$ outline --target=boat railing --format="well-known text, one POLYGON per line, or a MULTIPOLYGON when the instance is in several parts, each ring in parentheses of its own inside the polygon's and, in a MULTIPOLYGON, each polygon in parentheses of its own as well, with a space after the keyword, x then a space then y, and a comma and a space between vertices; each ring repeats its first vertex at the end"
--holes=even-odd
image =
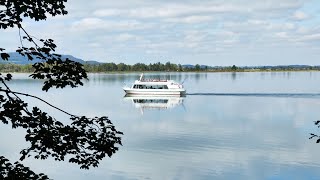
POLYGON ((142 79, 139 81, 144 82, 167 82, 168 80, 154 79, 142 79))

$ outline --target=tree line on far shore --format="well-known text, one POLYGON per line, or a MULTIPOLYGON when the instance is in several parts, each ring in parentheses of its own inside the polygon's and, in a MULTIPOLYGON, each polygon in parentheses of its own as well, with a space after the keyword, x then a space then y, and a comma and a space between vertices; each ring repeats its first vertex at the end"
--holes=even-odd
MULTIPOLYGON (((159 62, 157 63, 153 63, 147 64, 141 63, 137 63, 133 65, 130 65, 122 63, 117 64, 115 63, 83 64, 85 71, 94 73, 113 72, 129 72, 144 71, 177 72, 195 72, 193 71, 200 72, 239 72, 262 71, 307 71, 311 70, 318 71, 320 70, 320 66, 295 65, 281 66, 253 66, 239 67, 235 65, 229 66, 208 66, 196 64, 197 65, 186 65, 176 64, 168 62, 164 64, 159 62)), ((27 64, 23 65, 19 64, 15 64, 9 63, 11 64, 0 64, 0 72, 18 72, 27 73, 35 71, 32 64, 27 64)))

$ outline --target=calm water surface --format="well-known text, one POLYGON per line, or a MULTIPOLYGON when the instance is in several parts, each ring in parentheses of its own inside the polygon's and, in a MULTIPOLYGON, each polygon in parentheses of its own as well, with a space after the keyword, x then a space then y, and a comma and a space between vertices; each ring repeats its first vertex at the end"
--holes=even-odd
MULTIPOLYGON (((309 133, 319 131, 313 125, 313 121, 320 119, 320 72, 283 72, 261 73, 256 73, 175 73, 145 74, 150 78, 169 78, 181 82, 185 80, 184 84, 188 94, 182 98, 166 97, 157 98, 147 97, 125 97, 122 87, 126 84, 130 84, 140 76, 136 73, 128 74, 91 74, 90 79, 84 86, 76 89, 68 88, 64 90, 52 90, 47 93, 41 92, 41 85, 39 81, 29 80, 25 74, 14 74, 15 79, 11 84, 12 89, 18 91, 26 90, 32 94, 37 95, 73 114, 92 116, 107 116, 111 119, 118 129, 124 132, 123 145, 117 153, 110 159, 104 159, 98 168, 88 170, 80 170, 78 166, 65 162, 56 162, 50 159, 44 161, 29 159, 23 162, 37 172, 42 172, 54 179, 89 179, 93 180, 108 179, 245 179, 320 179, 320 145, 309 139, 309 133)), ((24 130, 11 130, 9 126, 0 126, 0 152, 12 161, 19 160, 19 151, 28 145, 24 140, 24 130)), ((40 106, 61 121, 68 122, 67 117, 36 100, 26 99, 33 105, 40 106)))

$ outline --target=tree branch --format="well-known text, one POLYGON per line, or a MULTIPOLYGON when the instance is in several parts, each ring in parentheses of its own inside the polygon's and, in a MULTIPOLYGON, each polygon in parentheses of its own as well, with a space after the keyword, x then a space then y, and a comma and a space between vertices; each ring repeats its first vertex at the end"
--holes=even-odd
POLYGON ((76 115, 71 114, 57 107, 42 99, 36 96, 24 93, 14 91, 8 90, 0 89, 0 91, 7 93, 17 94, 25 96, 34 98, 39 100, 52 107, 53 108, 54 108, 70 116, 71 116, 75 117, 76 115))
POLYGON ((19 22, 18 26, 19 30, 22 29, 25 34, 29 37, 29 42, 31 39, 32 44, 33 42, 34 44, 37 48, 41 48, 40 47, 33 39, 22 26, 19 22))
POLYGON ((21 33, 21 29, 19 27, 19 35, 21 47, 24 47, 22 40, 21 33))

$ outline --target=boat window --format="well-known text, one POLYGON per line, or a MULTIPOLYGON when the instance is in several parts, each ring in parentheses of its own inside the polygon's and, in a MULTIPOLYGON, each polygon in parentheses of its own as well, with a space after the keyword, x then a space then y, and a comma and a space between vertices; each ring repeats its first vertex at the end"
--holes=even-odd
POLYGON ((154 104, 158 103, 160 104, 163 103, 168 103, 168 99, 133 99, 133 102, 136 103, 156 103, 154 104))
POLYGON ((168 86, 166 85, 134 85, 133 88, 136 89, 168 89, 168 86))

